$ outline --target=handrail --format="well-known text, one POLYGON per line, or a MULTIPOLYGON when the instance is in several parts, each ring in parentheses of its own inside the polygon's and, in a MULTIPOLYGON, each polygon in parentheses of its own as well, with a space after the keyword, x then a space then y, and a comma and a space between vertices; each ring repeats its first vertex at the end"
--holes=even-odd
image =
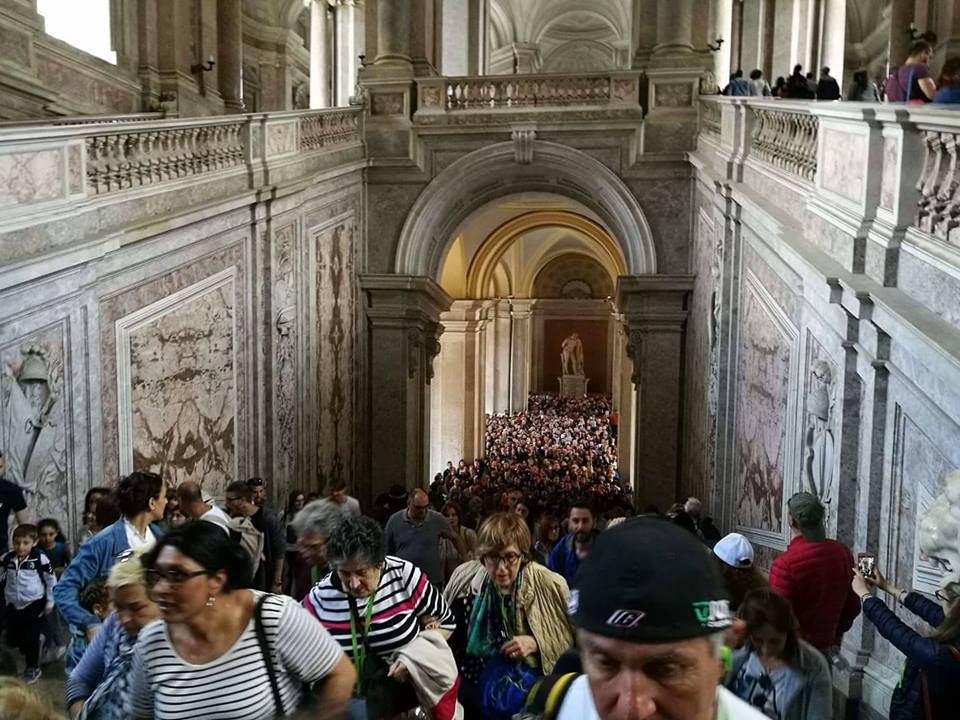
POLYGON ((161 112, 106 115, 56 116, 22 120, 10 120, 0 121, 0 129, 10 127, 14 128, 21 127, 57 126, 111 124, 134 122, 146 122, 164 119, 165 114, 161 112))

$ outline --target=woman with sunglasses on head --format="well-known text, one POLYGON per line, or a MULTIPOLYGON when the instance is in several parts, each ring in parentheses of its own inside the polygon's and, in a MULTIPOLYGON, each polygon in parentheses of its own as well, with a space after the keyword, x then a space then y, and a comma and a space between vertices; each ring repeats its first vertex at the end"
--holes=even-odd
POLYGON ((467 718, 506 719, 521 710, 526 694, 540 675, 550 673, 560 656, 574 644, 568 613, 569 591, 564 578, 531 560, 531 536, 526 522, 516 512, 501 512, 488 517, 478 532, 478 560, 463 564, 456 569, 444 592, 456 615, 458 631, 451 640, 461 671, 460 697, 467 718))
MULTIPOLYGON (((122 516, 79 547, 76 555, 66 569, 54 589, 54 598, 57 607, 70 626, 73 636, 65 661, 65 669, 69 675, 100 627, 100 619, 81 605, 80 594, 91 580, 108 575, 119 554, 129 548, 148 548, 163 534, 158 524, 163 519, 166 502, 166 485, 160 476, 153 473, 137 471, 120 479, 112 496, 122 516)), ((98 503, 99 508, 107 505, 107 498, 102 498, 98 503)))
POLYGON ((125 712, 127 718, 188 718, 192 720, 263 719, 293 715, 304 701, 304 684, 312 684, 317 701, 309 717, 338 719, 344 712, 354 684, 354 670, 327 632, 290 597, 246 589, 250 581, 249 564, 243 550, 212 522, 191 522, 167 534, 144 559, 147 583, 163 618, 141 630, 132 663, 125 712))
POLYGON ((120 555, 107 580, 111 603, 114 610, 107 617, 102 627, 67 680, 65 693, 67 708, 72 718, 105 720, 122 717, 123 701, 132 654, 140 630, 159 616, 159 610, 148 594, 140 550, 126 550, 120 555))
POLYGON ((875 568, 872 576, 865 576, 856 568, 852 588, 860 596, 864 617, 874 624, 878 632, 906 656, 900 683, 894 688, 889 715, 889 720, 921 720, 954 717, 960 704, 960 583, 951 583, 935 594, 939 604, 914 591, 901 590, 875 568), (930 634, 922 635, 904 623, 883 601, 870 593, 874 587, 890 595, 907 610, 918 616, 935 629, 930 634))
POLYGON ((312 587, 303 604, 330 633, 353 663, 358 677, 356 698, 351 707, 351 717, 364 717, 370 720, 392 717, 419 705, 435 720, 455 717, 457 674, 455 659, 445 640, 454 629, 453 616, 441 593, 420 569, 408 560, 386 554, 384 531, 373 518, 351 515, 340 520, 326 539, 326 557, 334 571, 312 587))

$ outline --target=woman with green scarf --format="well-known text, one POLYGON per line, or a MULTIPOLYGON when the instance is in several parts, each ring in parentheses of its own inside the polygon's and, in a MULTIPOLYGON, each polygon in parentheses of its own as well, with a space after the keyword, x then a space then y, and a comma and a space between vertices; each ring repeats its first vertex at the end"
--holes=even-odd
POLYGON ((457 619, 457 630, 451 640, 461 673, 460 699, 467 719, 506 720, 521 709, 528 690, 540 675, 549 674, 557 660, 573 643, 573 635, 568 616, 569 590, 563 577, 530 560, 531 537, 526 523, 516 513, 498 513, 485 520, 478 533, 478 560, 459 565, 443 592, 457 619))

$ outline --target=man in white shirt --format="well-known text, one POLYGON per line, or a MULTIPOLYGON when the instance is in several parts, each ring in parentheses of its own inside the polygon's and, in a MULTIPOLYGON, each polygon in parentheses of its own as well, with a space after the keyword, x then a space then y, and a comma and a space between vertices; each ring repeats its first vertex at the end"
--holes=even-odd
POLYGON ((711 557, 693 535, 672 523, 656 519, 632 519, 601 534, 577 572, 576 589, 571 592, 571 616, 577 628, 577 642, 585 675, 548 676, 531 694, 527 708, 528 716, 572 720, 759 720, 766 717, 720 686, 724 671, 722 657, 725 634, 734 626, 723 581, 711 557))
POLYGON ((344 517, 361 516, 361 511, 359 502, 348 494, 347 487, 347 483, 341 479, 330 481, 328 489, 328 496, 323 500, 338 508, 344 517))
POLYGON ((216 524, 229 534, 230 520, 224 511, 215 505, 210 498, 204 497, 200 485, 193 481, 184 481, 177 487, 177 494, 180 502, 180 506, 186 516, 193 520, 203 520, 216 524))

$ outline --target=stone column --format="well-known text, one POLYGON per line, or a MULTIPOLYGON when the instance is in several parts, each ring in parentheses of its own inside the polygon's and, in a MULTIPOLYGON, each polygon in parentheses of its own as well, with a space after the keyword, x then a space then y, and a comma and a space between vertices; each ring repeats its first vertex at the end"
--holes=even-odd
POLYGON ((337 0, 336 15, 336 27, 337 49, 336 70, 337 76, 335 82, 337 107, 349 105, 349 98, 354 95, 357 78, 357 71, 359 64, 359 56, 363 51, 363 6, 359 0, 337 0))
POLYGON ((687 315, 687 298, 693 287, 694 277, 685 275, 620 276, 617 286, 617 306, 623 317, 627 335, 628 353, 634 363, 632 381, 635 387, 634 448, 632 475, 637 506, 653 503, 664 509, 676 500, 679 484, 683 358, 683 332, 687 315))
POLYGON ((906 59, 911 42, 909 30, 910 23, 915 21, 916 0, 892 0, 890 12, 889 38, 888 45, 888 61, 891 69, 903 63, 906 59))
POLYGON ((522 412, 526 410, 528 396, 530 389, 530 382, 532 355, 532 336, 531 327, 532 323, 531 300, 512 300, 512 330, 513 334, 512 349, 512 359, 511 408, 513 413, 522 412))
POLYGON ((659 0, 657 8, 657 44, 654 49, 653 54, 654 59, 663 56, 672 58, 689 56, 693 55, 693 39, 692 35, 695 0, 659 0))
MULTIPOLYGON (((819 66, 825 66, 830 68, 830 73, 843 87, 843 77, 845 46, 845 36, 846 0, 823 0, 823 32, 819 66)), ((816 71, 819 77, 820 67, 810 69, 816 71)))
MULTIPOLYGON (((481 75, 487 72, 488 37, 487 32, 489 20, 489 0, 468 0, 468 26, 467 33, 468 55, 467 75, 481 75)), ((444 69, 444 74, 448 74, 444 69)))
POLYGON ((517 42, 512 44, 513 58, 513 70, 515 74, 529 74, 539 72, 541 66, 540 49, 539 45, 534 43, 521 43, 517 42))
POLYGON ((242 28, 242 13, 240 0, 218 0, 217 9, 217 38, 218 42, 217 69, 220 92, 224 103, 225 113, 239 113, 244 111, 242 96, 242 55, 243 51, 242 28))
POLYGON ((492 361, 488 369, 494 389, 492 412, 497 413, 509 412, 510 408, 511 377, 510 372, 510 357, 511 319, 508 300, 500 300, 494 310, 492 334, 492 361))
POLYGON ((633 55, 632 68, 644 68, 649 64, 653 49, 657 43, 657 11, 658 3, 647 0, 633 0, 632 27, 633 55))
POLYGON ((327 40, 328 26, 327 10, 328 6, 327 0, 314 0, 311 4, 310 37, 310 105, 312 109, 330 107, 330 60, 327 40))
POLYGON ((377 56, 374 61, 374 65, 397 65, 403 67, 412 67, 412 62, 410 54, 410 35, 412 18, 411 9, 411 0, 379 0, 377 11, 377 56))
POLYGON ((711 43, 713 43, 719 38, 724 40, 719 50, 713 53, 713 71, 717 84, 722 88, 726 86, 731 72, 731 59, 733 40, 732 26, 733 22, 733 0, 714 0, 714 12, 711 43))
POLYGON ((368 330, 369 366, 368 399, 366 410, 366 438, 371 451, 365 471, 369 481, 361 499, 371 499, 395 483, 407 488, 424 487, 429 479, 430 382, 433 376, 433 362, 440 349, 440 314, 451 306, 453 300, 431 279, 426 277, 385 274, 369 274, 360 276, 360 285, 364 295, 368 330))

